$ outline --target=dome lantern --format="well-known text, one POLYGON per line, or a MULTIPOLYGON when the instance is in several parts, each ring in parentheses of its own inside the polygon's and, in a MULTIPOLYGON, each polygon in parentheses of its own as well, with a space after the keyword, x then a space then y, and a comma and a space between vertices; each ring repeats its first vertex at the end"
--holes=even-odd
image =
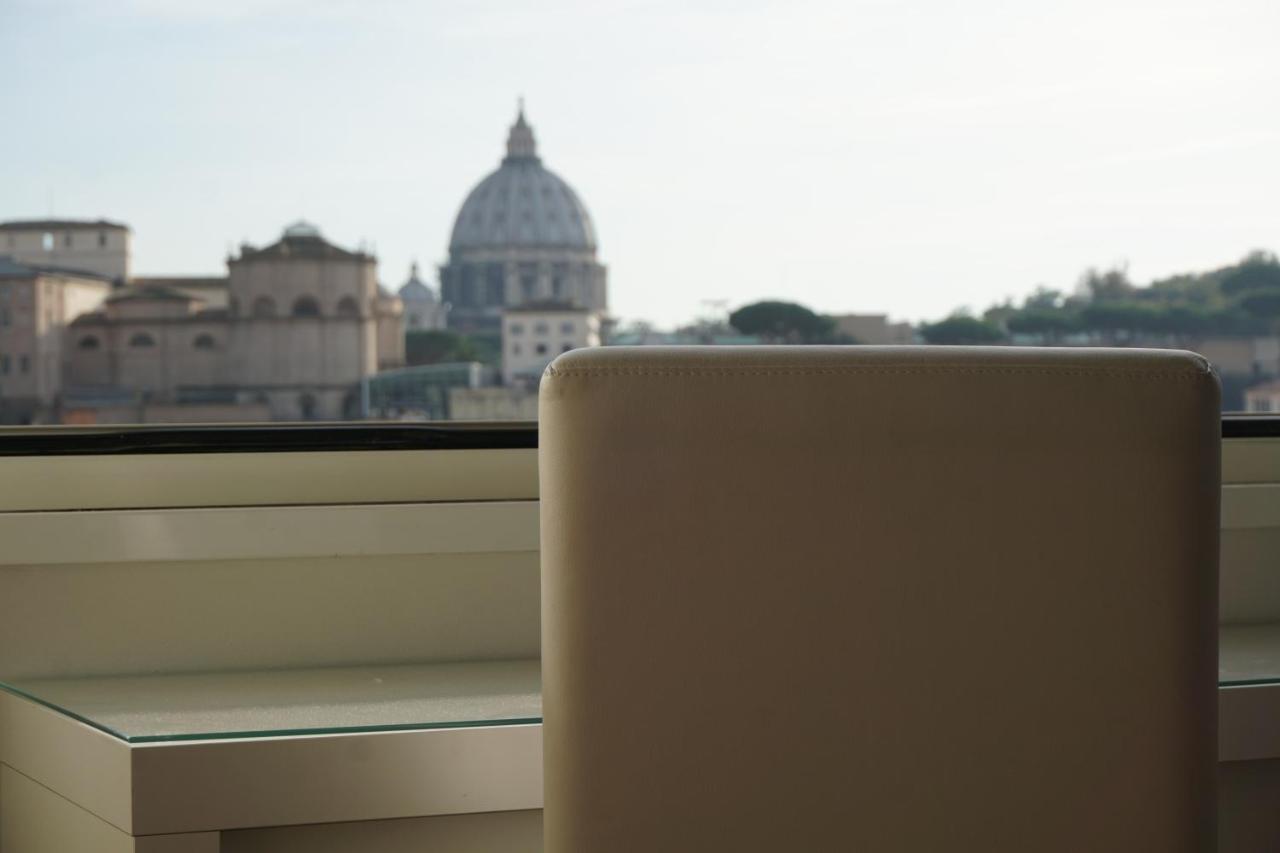
POLYGON ((524 160, 531 160, 537 163, 536 143, 532 128, 528 125, 524 113, 523 98, 519 98, 517 121, 510 128, 507 144, 507 161, 524 160))
POLYGON ((282 235, 284 239, 293 238, 322 238, 321 232, 317 226, 303 219, 300 219, 285 228, 282 235))

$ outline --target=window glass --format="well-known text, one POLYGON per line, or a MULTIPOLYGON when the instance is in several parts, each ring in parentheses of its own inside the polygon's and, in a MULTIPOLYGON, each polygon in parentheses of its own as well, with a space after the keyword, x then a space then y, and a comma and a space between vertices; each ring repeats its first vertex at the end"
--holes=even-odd
POLYGON ((320 309, 318 301, 312 297, 308 296, 299 297, 294 303, 292 313, 294 317, 316 317, 320 316, 320 309))
POLYGON ((570 346, 807 344, 1170 347, 1202 352, 1221 374, 1224 410, 1273 412, 1280 407, 1280 240, 1268 179, 1274 168, 1275 5, 1261 0, 1169 0, 1149 7, 1089 0, 1014 10, 1006 2, 689 4, 667 1, 564 12, 503 0, 490 4, 323 4, 302 14, 295 3, 152 3, 19 3, 4 21, 23 49, 9 50, 7 114, 42 116, 42 134, 6 136, 0 282, 25 289, 0 305, 0 337, 39 327, 29 353, 43 372, 33 422, 105 423, 122 417, 118 400, 141 400, 131 418, 181 421, 476 417, 504 387, 527 416, 536 410, 536 360, 570 346), (59 75, 47 74, 48 45, 109 45, 119 79, 148 82, 145 105, 57 82, 100 77, 100 51, 56 50, 59 75), (164 126, 152 159, 86 137, 86 115, 97 125, 164 126), (526 93, 514 88, 529 67, 542 69, 526 93), (385 57, 424 57, 410 69, 385 57), (358 91, 356 115, 337 117, 358 91), (494 80, 513 88, 495 104, 494 80))

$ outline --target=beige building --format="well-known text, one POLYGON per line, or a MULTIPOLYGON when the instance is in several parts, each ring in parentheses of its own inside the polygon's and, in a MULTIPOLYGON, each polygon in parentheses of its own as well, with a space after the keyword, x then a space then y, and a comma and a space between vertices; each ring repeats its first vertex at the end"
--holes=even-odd
POLYGON ((601 315, 586 309, 560 303, 538 303, 506 310, 502 316, 502 373, 504 385, 536 388, 540 377, 547 365, 559 354, 574 349, 601 345, 601 315))
POLYGON ((227 308, 229 296, 228 278, 224 276, 218 277, 172 276, 168 277, 135 277, 130 280, 129 284, 140 287, 155 285, 171 288, 200 300, 209 308, 227 308))
POLYGON ((904 322, 891 323, 886 315, 875 315, 848 314, 831 316, 836 323, 837 331, 853 338, 857 343, 865 345, 908 345, 915 342, 915 334, 911 324, 904 322))
POLYGON ((1196 342, 1189 347, 1211 361, 1222 374, 1254 376, 1274 376, 1280 374, 1280 337, 1255 337, 1251 338, 1209 338, 1196 342))
POLYGON ((538 417, 538 396, 536 390, 522 387, 482 387, 478 388, 453 388, 448 391, 450 419, 457 421, 536 421, 538 417))
POLYGON ((91 273, 28 265, 0 256, 0 423, 28 423, 56 421, 63 390, 63 363, 66 351, 67 325, 73 317, 98 308, 107 297, 112 285, 106 277, 91 273))
POLYGON ((50 220, 11 221, 0 223, 0 256, 7 256, 20 263, 87 271, 117 282, 123 282, 129 279, 131 256, 131 230, 125 225, 105 220, 50 220))
POLYGON ((450 305, 449 326, 464 331, 497 331, 504 309, 552 299, 603 314, 607 311, 607 270, 597 259, 597 238, 591 218, 581 199, 565 181, 541 164, 532 130, 521 110, 508 136, 506 155, 499 168, 483 179, 468 195, 457 216, 450 239, 448 263, 440 268, 442 299, 450 305))
POLYGON ((233 415, 238 405, 249 420, 267 413, 274 420, 335 419, 352 416, 358 409, 358 383, 378 370, 404 363, 401 300, 380 290, 376 281, 376 260, 369 254, 348 251, 326 241, 314 226, 300 222, 286 229, 280 240, 266 247, 242 246, 239 256, 229 258, 225 289, 217 287, 218 279, 153 279, 125 288, 108 299, 102 309, 77 318, 72 325, 73 343, 67 369, 67 383, 84 400, 103 400, 128 395, 152 404, 214 406, 233 415))
POLYGON ((1245 391, 1245 411, 1252 413, 1280 413, 1280 380, 1273 380, 1250 388, 1245 391))

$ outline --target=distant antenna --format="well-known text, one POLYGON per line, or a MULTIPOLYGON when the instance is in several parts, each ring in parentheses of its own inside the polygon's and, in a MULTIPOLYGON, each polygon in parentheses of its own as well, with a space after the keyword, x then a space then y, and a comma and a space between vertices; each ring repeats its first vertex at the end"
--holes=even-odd
POLYGON ((55 199, 53 186, 51 184, 48 188, 48 214, 50 219, 54 218, 55 209, 55 205, 54 203, 55 199))

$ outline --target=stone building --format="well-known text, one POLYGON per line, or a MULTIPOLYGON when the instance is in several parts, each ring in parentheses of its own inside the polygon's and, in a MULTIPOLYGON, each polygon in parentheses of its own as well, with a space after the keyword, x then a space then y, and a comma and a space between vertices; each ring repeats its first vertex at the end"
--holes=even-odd
POLYGON ((859 344, 872 345, 907 345, 915 343, 915 332, 911 325, 905 322, 890 322, 886 315, 872 314, 846 314, 842 315, 832 315, 831 319, 835 321, 837 331, 850 337, 859 344))
POLYGON ((81 270, 118 282, 123 282, 129 279, 131 258, 131 232, 128 226, 106 220, 76 220, 51 219, 0 222, 0 254, 23 264, 81 270))
POLYGON ((522 386, 536 393, 540 376, 549 363, 560 354, 577 348, 601 346, 601 315, 587 309, 564 303, 542 302, 509 309, 502 315, 502 347, 503 383, 508 386, 522 386))
POLYGON ((1253 413, 1275 413, 1280 412, 1280 380, 1273 380, 1247 388, 1244 393, 1245 403, 1244 410, 1253 413))
POLYGON ((242 245, 240 255, 229 258, 225 289, 214 279, 148 279, 115 292, 99 310, 77 317, 71 325, 73 343, 67 365, 67 383, 80 399, 102 399, 123 391, 155 405, 215 407, 219 420, 238 416, 279 420, 339 419, 357 413, 359 381, 383 368, 404 364, 401 300, 381 290, 376 283, 376 260, 369 254, 345 250, 326 241, 315 227, 300 221, 285 230, 280 240, 263 248, 242 245))
POLYGON ((56 421, 63 392, 62 368, 67 348, 67 325, 74 317, 98 308, 111 291, 110 277, 89 272, 31 265, 0 256, 0 423, 28 423, 56 421))
POLYGON ((449 326, 467 332, 497 332, 503 310, 550 299, 600 314, 607 312, 607 270, 597 259, 597 239, 589 213, 579 197, 565 181, 543 166, 537 152, 534 134, 521 109, 508 137, 506 155, 498 169, 483 179, 468 195, 456 218, 449 245, 449 261, 440 268, 442 299, 450 305, 449 326))
POLYGON ((418 266, 416 262, 411 265, 410 278, 398 289, 398 295, 403 305, 405 327, 407 331, 422 330, 437 330, 446 328, 449 305, 440 301, 431 287, 420 279, 418 266))

